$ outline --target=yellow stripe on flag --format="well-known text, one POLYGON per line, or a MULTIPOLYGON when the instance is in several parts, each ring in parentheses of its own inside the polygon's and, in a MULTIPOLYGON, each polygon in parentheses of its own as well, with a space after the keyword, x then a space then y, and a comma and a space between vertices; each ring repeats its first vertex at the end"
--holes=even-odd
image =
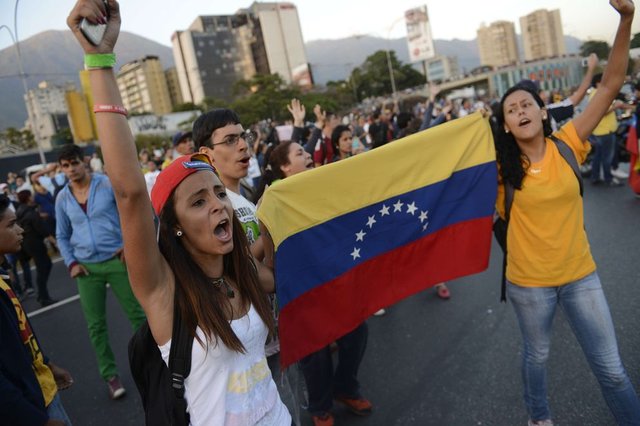
POLYGON ((276 247, 289 236, 365 206, 447 179, 452 173, 495 160, 495 150, 488 121, 478 112, 390 143, 371 151, 292 176, 269 188, 265 193, 257 213, 259 218, 268 228, 276 247))

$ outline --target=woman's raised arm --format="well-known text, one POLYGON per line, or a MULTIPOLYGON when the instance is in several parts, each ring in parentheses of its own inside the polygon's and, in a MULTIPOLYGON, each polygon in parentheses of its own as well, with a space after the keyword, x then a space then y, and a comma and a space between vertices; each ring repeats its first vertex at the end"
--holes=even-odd
POLYGON ((151 321, 150 313, 173 309, 173 276, 157 245, 152 206, 148 195, 144 178, 138 162, 135 142, 126 118, 126 112, 122 106, 122 101, 112 68, 116 58, 111 56, 118 37, 121 22, 118 2, 114 0, 107 0, 108 14, 103 2, 99 0, 78 0, 66 21, 85 52, 85 63, 90 70, 90 79, 93 95, 96 114, 97 129, 107 172, 113 188, 119 211, 124 242, 125 255, 132 289, 151 321), (80 25, 83 18, 95 24, 106 23, 106 30, 102 40, 96 47, 86 40, 80 29, 80 25))
POLYGON ((608 110, 619 91, 624 81, 628 61, 632 22, 635 8, 632 0, 610 0, 610 4, 620 15, 620 21, 602 80, 596 93, 583 112, 572 121, 581 140, 586 140, 608 110))

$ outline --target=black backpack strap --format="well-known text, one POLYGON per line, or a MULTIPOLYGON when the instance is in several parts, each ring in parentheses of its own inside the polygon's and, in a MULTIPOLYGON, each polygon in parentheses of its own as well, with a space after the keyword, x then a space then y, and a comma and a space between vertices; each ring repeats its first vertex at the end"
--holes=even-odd
POLYGON ((506 302, 506 278, 507 256, 507 249, 506 236, 508 232, 508 225, 510 217, 510 213, 512 206, 514 198, 515 193, 515 189, 511 183, 507 181, 504 181, 505 197, 505 220, 504 218, 506 224, 504 249, 503 258, 502 274, 501 287, 501 302, 506 302))
POLYGON ((555 136, 551 134, 550 138, 555 144, 560 154, 570 166, 579 182, 580 194, 582 197, 584 192, 584 188, 583 181, 579 166, 575 155, 571 149, 566 143, 555 136))
POLYGON ((182 322, 180 312, 177 302, 175 302, 171 345, 169 359, 169 369, 171 376, 171 384, 176 398, 177 408, 176 413, 184 413, 184 417, 176 417, 181 420, 184 419, 185 423, 179 423, 187 426, 189 423, 189 415, 187 412, 187 403, 184 397, 185 391, 184 382, 190 373, 193 338, 182 322))

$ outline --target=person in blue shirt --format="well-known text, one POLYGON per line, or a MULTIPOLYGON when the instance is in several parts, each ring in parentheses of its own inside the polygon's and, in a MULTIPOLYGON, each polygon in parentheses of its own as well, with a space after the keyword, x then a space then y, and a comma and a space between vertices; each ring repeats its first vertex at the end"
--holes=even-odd
POLYGON ((113 352, 109 343, 106 318, 106 283, 110 284, 111 288, 135 330, 144 322, 145 316, 131 289, 123 256, 123 243, 118 212, 112 187, 107 177, 101 174, 91 174, 83 160, 83 150, 76 145, 70 143, 61 149, 58 161, 69 182, 60 192, 56 200, 56 235, 60 251, 72 278, 77 280, 81 304, 87 323, 90 339, 95 350, 101 376, 107 382, 111 399, 116 399, 124 395, 125 390, 120 382, 113 352))

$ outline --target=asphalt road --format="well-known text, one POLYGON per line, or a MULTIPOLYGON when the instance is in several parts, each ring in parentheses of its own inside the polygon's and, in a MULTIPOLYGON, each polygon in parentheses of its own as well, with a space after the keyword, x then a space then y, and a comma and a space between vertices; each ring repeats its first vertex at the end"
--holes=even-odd
MULTIPOLYGON (((453 297, 448 301, 440 301, 432 288, 388 308, 387 316, 371 318, 368 348, 360 372, 363 393, 374 403, 373 415, 363 418, 355 417, 340 407, 335 407, 336 423, 346 425, 506 425, 526 425, 527 418, 521 397, 520 361, 520 335, 511 306, 499 303, 501 256, 495 244, 490 267, 483 273, 449 283, 453 297)), ((111 293, 108 299, 110 337, 128 394, 121 400, 109 401, 106 385, 100 379, 79 303, 75 300, 34 315, 31 320, 46 354, 57 363, 71 371, 75 379, 74 387, 61 393, 65 407, 75 425, 142 425, 143 421, 140 400, 128 369, 126 346, 132 330, 111 293)), ((640 334, 638 330, 638 301, 640 297, 640 271, 638 264, 640 237, 640 202, 628 188, 593 187, 587 184, 585 193, 586 227, 615 323, 621 354, 636 389, 640 389, 640 334)), ((549 367, 550 402, 557 425, 603 426, 615 424, 600 394, 598 386, 566 321, 560 311, 556 318, 549 367)), ((50 281, 50 291, 53 298, 64 299, 78 294, 75 284, 69 277, 62 263, 56 263, 50 281)), ((33 312, 39 308, 32 298, 24 302, 27 310, 33 312)), ((304 426, 312 423, 306 413, 301 421, 304 426)))

